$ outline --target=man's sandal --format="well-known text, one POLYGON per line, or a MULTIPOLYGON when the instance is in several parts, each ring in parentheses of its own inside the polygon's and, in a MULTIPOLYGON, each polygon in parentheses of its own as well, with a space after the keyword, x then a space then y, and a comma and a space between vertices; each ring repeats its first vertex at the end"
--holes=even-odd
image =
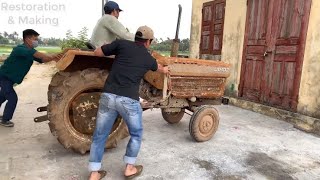
MULTIPOLYGON (((104 170, 101 170, 97 172, 101 175, 100 176, 99 180, 103 179, 106 175, 108 173, 104 170)), ((92 173, 92 172, 91 171, 91 173, 92 173)), ((90 175, 91 177, 91 174, 90 175)), ((90 180, 90 177, 89 178, 90 180)))
POLYGON ((142 173, 143 169, 143 166, 141 165, 136 165, 138 166, 134 166, 137 170, 138 171, 134 174, 127 176, 125 174, 125 178, 128 179, 132 179, 138 176, 142 173))

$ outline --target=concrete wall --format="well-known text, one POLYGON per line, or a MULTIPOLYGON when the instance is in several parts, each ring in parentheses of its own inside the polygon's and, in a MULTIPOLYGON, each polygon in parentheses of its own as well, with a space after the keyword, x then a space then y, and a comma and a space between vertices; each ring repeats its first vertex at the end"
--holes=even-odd
POLYGON ((299 93, 299 97, 298 112, 307 115, 315 117, 320 119, 320 10, 319 12, 320 6, 320 0, 313 0, 311 10, 309 23, 307 37, 306 47, 304 57, 302 73, 301 82, 299 93))
MULTIPOLYGON (((228 80, 227 84, 226 91, 228 95, 236 95, 238 91, 238 87, 240 80, 241 64, 244 39, 246 16, 246 12, 247 6, 246 4, 247 0, 226 0, 225 19, 223 41, 222 53, 221 60, 228 63, 232 64, 232 73, 228 80)), ((190 44, 190 57, 195 58, 199 58, 199 51, 201 36, 201 31, 202 9, 203 3, 211 1, 212 0, 193 0, 192 19, 191 31, 190 44)))
POLYGON ((242 60, 243 49, 245 30, 246 17, 247 5, 247 0, 226 0, 225 18, 222 53, 222 58, 220 59, 224 62, 230 63, 232 68, 231 75, 228 79, 226 89, 226 94, 230 96, 238 96, 238 88, 240 81, 241 64, 242 60))
MULTIPOLYGON (((320 0, 313 0, 311 10, 308 29, 306 46, 305 50, 301 81, 299 93, 298 112, 302 114, 318 118, 320 118, 320 10, 320 0)), ((245 27, 247 6, 246 4, 247 0, 226 0, 225 22, 224 27, 223 43, 221 61, 230 63, 232 67, 232 73, 227 82, 226 90, 226 94, 230 96, 237 96, 240 80, 241 66, 243 50, 245 27)), ((204 2, 207 2, 211 0, 193 0, 192 19, 190 49, 190 57, 199 58, 199 52, 201 33, 202 6, 204 2)))

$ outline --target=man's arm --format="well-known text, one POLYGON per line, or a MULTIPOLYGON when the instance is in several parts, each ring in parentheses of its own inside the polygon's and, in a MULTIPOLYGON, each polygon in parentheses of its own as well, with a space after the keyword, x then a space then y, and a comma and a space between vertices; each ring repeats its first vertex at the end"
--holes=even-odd
POLYGON ((94 55, 97 56, 101 57, 105 56, 103 52, 101 47, 103 46, 100 47, 98 48, 94 51, 94 55))
POLYGON ((53 60, 54 60, 58 61, 63 55, 63 53, 57 54, 53 54, 53 55, 42 53, 37 51, 33 56, 34 56, 39 63, 38 59, 42 60, 43 63, 49 62, 53 60))
POLYGON ((101 57, 106 56, 117 55, 117 50, 119 43, 119 41, 115 40, 117 41, 115 41, 110 44, 106 44, 98 48, 94 51, 94 55, 97 56, 101 57))
POLYGON ((151 66, 150 70, 159 72, 165 74, 169 74, 169 70, 168 66, 164 67, 163 65, 157 63, 156 58, 155 60, 152 56, 152 60, 153 62, 151 66))
POLYGON ((40 63, 44 63, 48 62, 53 61, 53 60, 57 62, 58 61, 62 58, 65 53, 70 50, 79 50, 75 48, 65 48, 62 52, 55 54, 47 54, 36 51, 33 55, 36 61, 40 63))
POLYGON ((116 18, 113 18, 112 21, 108 22, 110 23, 104 26, 116 35, 117 37, 121 39, 127 40, 134 41, 134 34, 133 34, 129 32, 128 31, 116 18))

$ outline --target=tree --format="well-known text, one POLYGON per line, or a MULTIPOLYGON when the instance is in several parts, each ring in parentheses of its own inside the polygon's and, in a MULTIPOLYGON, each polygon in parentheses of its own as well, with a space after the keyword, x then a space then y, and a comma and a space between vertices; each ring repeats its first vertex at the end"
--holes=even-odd
POLYGON ((52 38, 48 38, 50 39, 46 39, 45 43, 47 44, 45 45, 52 46, 60 46, 62 44, 62 40, 60 39, 52 38))
POLYGON ((3 36, 4 38, 8 38, 8 33, 5 31, 4 30, 3 36))
POLYGON ((184 52, 189 51, 190 41, 188 38, 186 39, 184 39, 180 42, 179 51, 183 51, 184 52))
POLYGON ((4 38, 8 40, 8 42, 15 44, 17 44, 23 41, 20 39, 19 38, 18 33, 14 31, 13 33, 9 34, 6 32, 2 33, 4 34, 4 38))
POLYGON ((9 43, 8 39, 4 37, 1 35, 0 36, 0 44, 8 44, 9 43))
MULTIPOLYGON (((166 39, 168 40, 163 40, 161 37, 159 42, 156 41, 155 44, 152 44, 151 49, 158 51, 171 51, 173 40, 172 40, 169 38, 166 39)), ((184 52, 185 52, 189 51, 190 41, 189 39, 184 39, 180 41, 179 47, 179 51, 184 52)))
POLYGON ((19 34, 15 31, 14 30, 13 35, 14 39, 17 40, 19 38, 19 34))
POLYGON ((78 32, 78 39, 81 41, 87 42, 88 40, 87 36, 89 35, 87 35, 88 29, 85 27, 84 26, 80 32, 78 32))
POLYGON ((72 39, 73 38, 72 33, 72 31, 71 30, 67 30, 66 37, 68 39, 72 39))
POLYGON ((169 51, 171 50, 172 40, 170 39, 168 39, 164 41, 163 40, 162 38, 159 39, 162 40, 160 43, 153 44, 151 48, 152 49, 158 51, 169 51))
POLYGON ((68 48, 86 48, 86 44, 84 44, 88 41, 87 34, 88 29, 85 26, 82 30, 78 32, 78 36, 77 38, 73 37, 72 32, 71 30, 68 30, 66 34, 66 37, 61 44, 61 48, 63 49, 68 48))
POLYGON ((9 34, 8 37, 9 40, 13 40, 14 42, 14 35, 13 34, 9 34))

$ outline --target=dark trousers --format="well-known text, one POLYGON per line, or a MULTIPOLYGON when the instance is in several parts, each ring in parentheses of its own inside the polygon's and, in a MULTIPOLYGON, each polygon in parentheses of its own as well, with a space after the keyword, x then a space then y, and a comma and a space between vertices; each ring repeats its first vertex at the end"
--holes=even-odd
POLYGON ((0 107, 6 101, 7 101, 4 111, 2 121, 7 121, 11 120, 13 115, 16 108, 17 103, 18 99, 17 95, 14 89, 13 88, 14 83, 12 81, 5 77, 0 75, 0 107))

